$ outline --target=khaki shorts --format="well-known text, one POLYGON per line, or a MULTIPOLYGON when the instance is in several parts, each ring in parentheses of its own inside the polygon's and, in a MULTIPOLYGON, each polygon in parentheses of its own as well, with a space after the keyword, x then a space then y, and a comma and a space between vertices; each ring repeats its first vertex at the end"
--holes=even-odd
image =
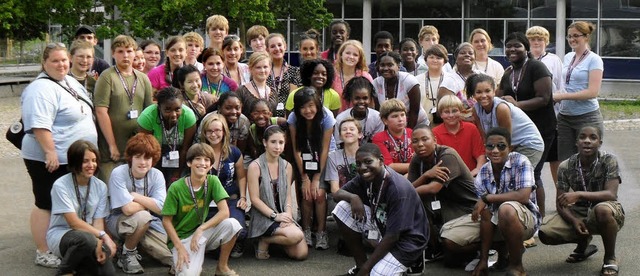
MULTIPOLYGON (((173 264, 173 259, 171 251, 167 248, 167 236, 164 234, 150 228, 149 228, 142 239, 140 240, 139 244, 145 252, 162 263, 169 266, 173 264)), ((122 242, 124 242, 124 237, 134 233, 138 228, 148 223, 152 220, 152 215, 147 211, 139 211, 131 216, 127 216, 123 214, 118 218, 117 227, 118 235, 122 238, 122 242)))
POLYGON ((461 246, 465 246, 474 243, 480 242, 480 222, 474 222, 471 218, 471 214, 468 214, 449 221, 444 224, 441 229, 440 234, 441 238, 447 239, 452 241, 461 246))
MULTIPOLYGON (((514 208, 517 213, 518 219, 523 226, 524 229, 523 234, 523 241, 527 240, 533 236, 535 232, 535 225, 536 219, 534 214, 524 205, 516 201, 508 201, 501 204, 500 207, 508 205, 514 208)), ((503 236, 500 232, 499 228, 496 228, 494 237, 494 241, 500 241, 505 240, 503 236)), ((497 226, 497 219, 496 224, 497 226)))
MULTIPOLYGON (((548 239, 550 244, 556 244, 573 243, 577 242, 579 238, 574 228, 572 223, 566 222, 558 213, 545 217, 545 218, 540 230, 548 239)), ((593 208, 581 207, 577 207, 570 209, 575 217, 584 221, 590 234, 600 234, 598 230, 598 224, 595 215, 594 209, 600 207, 607 207, 613 212, 613 216, 616 222, 618 231, 623 227, 625 218, 625 213, 620 203, 616 201, 607 201, 596 204, 593 208)))

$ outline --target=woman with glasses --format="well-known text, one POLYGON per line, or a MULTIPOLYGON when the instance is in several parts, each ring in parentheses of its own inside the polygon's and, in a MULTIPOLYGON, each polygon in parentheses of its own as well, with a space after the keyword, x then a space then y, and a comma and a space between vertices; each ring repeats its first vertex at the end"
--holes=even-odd
POLYGON ((320 33, 314 29, 310 29, 304 33, 301 37, 299 44, 300 57, 301 61, 317 59, 319 54, 319 42, 318 37, 319 39, 320 33))
POLYGON ((159 44, 152 40, 144 40, 139 44, 139 49, 142 49, 144 55, 145 65, 143 73, 148 74, 150 71, 161 63, 161 48, 159 44))
POLYGON ((237 35, 227 35, 223 41, 222 48, 224 56, 225 63, 224 74, 225 76, 234 80, 238 86, 244 85, 250 81, 250 72, 248 64, 240 63, 240 61, 244 59, 244 47, 237 35))
POLYGON ((564 58, 562 74, 566 93, 553 94, 554 101, 562 103, 558 117, 558 160, 565 160, 578 151, 575 142, 579 130, 586 126, 593 126, 598 128, 602 134, 604 132, 603 119, 597 99, 602 82, 604 68, 602 58, 590 50, 589 44, 591 35, 596 28, 593 24, 583 21, 577 21, 569 26, 567 33, 567 40, 573 52, 567 54, 564 58))
POLYGON ((486 30, 478 28, 473 30, 469 36, 468 42, 472 44, 475 51, 475 60, 473 69, 484 73, 493 77, 495 82, 499 83, 504 73, 504 68, 500 63, 489 57, 489 53, 493 48, 492 42, 490 37, 486 30))
POLYGON ((270 73, 267 79, 267 84, 277 96, 277 105, 274 114, 278 117, 285 117, 285 103, 290 92, 301 86, 302 81, 300 75, 299 67, 291 66, 286 62, 285 58, 287 47, 286 41, 283 35, 278 33, 272 33, 266 38, 267 46, 267 51, 271 58, 271 68, 270 73))
POLYGON ((180 67, 184 66, 186 57, 186 40, 181 36, 174 36, 169 38, 168 37, 165 47, 166 56, 167 56, 165 63, 151 70, 148 74, 149 79, 152 85, 154 94, 158 91, 166 87, 170 87, 173 79, 173 73, 180 67))
POLYGON ((22 142, 21 153, 28 173, 32 181, 32 188, 35 199, 35 207, 32 211, 30 217, 32 238, 37 246, 35 264, 47 267, 58 267, 60 259, 51 252, 47 244, 46 233, 49 226, 52 208, 51 193, 52 186, 57 179, 67 173, 67 151, 73 142, 80 139, 90 141, 93 145, 97 145, 97 132, 93 119, 92 104, 83 85, 69 75, 69 56, 65 45, 60 43, 51 43, 44 49, 42 57, 42 71, 35 80, 26 87, 21 96, 21 114, 23 121, 25 135, 22 142))

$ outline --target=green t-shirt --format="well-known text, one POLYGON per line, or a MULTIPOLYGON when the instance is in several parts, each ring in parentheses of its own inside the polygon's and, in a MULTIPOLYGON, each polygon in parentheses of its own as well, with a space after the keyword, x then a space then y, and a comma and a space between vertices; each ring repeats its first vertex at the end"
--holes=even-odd
MULTIPOLYGON (((172 223, 180 239, 184 239, 192 235, 195 231, 204 221, 208 214, 209 206, 212 200, 217 203, 229 197, 217 176, 211 175, 207 176, 208 189, 206 197, 203 197, 204 191, 204 186, 194 193, 198 203, 198 213, 196 213, 195 205, 188 186, 185 181, 184 177, 171 184, 168 190, 161 214, 164 216, 173 216, 172 223)), ((169 238, 168 243, 169 249, 173 248, 173 244, 169 238)))
MULTIPOLYGON (((339 110, 341 107, 341 101, 340 96, 334 89, 330 88, 324 90, 323 95, 324 93, 323 99, 323 106, 327 107, 330 110, 339 110)), ((303 87, 301 87, 294 90, 290 93, 288 97, 285 106, 285 110, 292 111, 294 107, 294 97, 295 93, 303 87)))
MULTIPOLYGON (((154 136, 161 145, 168 145, 163 139, 163 129, 158 113, 158 104, 153 104, 143 110, 142 114, 138 118, 138 125, 145 130, 152 131, 154 136)), ((188 107, 183 104, 182 107, 182 112, 178 120, 177 127, 178 125, 178 140, 176 150, 180 148, 184 139, 184 130, 189 128, 195 126, 197 119, 193 111, 188 107)))

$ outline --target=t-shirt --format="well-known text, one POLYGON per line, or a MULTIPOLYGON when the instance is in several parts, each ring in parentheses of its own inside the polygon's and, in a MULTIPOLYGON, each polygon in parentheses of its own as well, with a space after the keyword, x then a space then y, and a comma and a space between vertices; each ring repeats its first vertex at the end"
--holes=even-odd
POLYGON ((210 174, 218 176, 219 180, 226 191, 229 195, 236 195, 240 196, 239 186, 237 182, 237 175, 235 169, 235 165, 242 156, 242 154, 239 149, 235 146, 231 144, 230 149, 229 156, 220 163, 220 167, 213 167, 210 174))
MULTIPOLYGON (((362 127, 363 139, 362 137, 361 142, 371 142, 374 135, 384 130, 385 126, 381 119, 378 111, 374 109, 368 108, 367 115, 365 119, 359 121, 362 127)), ((352 108, 348 108, 348 109, 340 113, 336 118, 336 122, 334 130, 334 136, 337 144, 342 143, 339 132, 339 127, 341 122, 347 118, 352 117, 352 108)))
MULTIPOLYGON (((340 95, 336 91, 331 88, 323 90, 321 100, 322 104, 330 110, 339 110, 341 107, 341 102, 340 95)), ((290 93, 287 99, 285 106, 286 110, 292 111, 294 107, 294 96, 296 92, 300 91, 301 87, 300 87, 290 93)))
POLYGON ((414 153, 411 143, 412 129, 408 128, 405 128, 405 133, 397 137, 391 135, 390 132, 385 131, 375 134, 372 139, 372 142, 378 146, 384 158, 385 165, 388 165, 392 163, 409 163, 414 153))
POLYGON ((150 70, 147 75, 153 88, 157 90, 160 90, 166 87, 168 87, 172 85, 166 81, 166 74, 165 70, 166 64, 162 64, 150 70))
MULTIPOLYGON (((449 177, 448 181, 441 183, 443 187, 436 195, 430 198, 429 202, 436 200, 440 201, 441 205, 441 209, 442 221, 438 222, 443 224, 451 220, 467 214, 471 214, 477 201, 477 196, 474 184, 474 179, 469 170, 455 150, 446 146, 437 145, 435 151, 435 159, 427 160, 414 155, 409 166, 408 180, 412 182, 416 180, 423 174, 439 162, 442 161, 442 166, 449 169, 449 177)), ((426 180, 427 184, 432 181, 441 182, 434 179, 426 180)), ((424 204, 428 209, 431 210, 431 204, 424 204)))
POLYGON ((47 244, 50 250, 57 256, 62 257, 59 247, 60 241, 64 234, 73 229, 64 218, 64 213, 76 213, 81 220, 86 207, 86 216, 85 220, 88 224, 92 224, 95 219, 106 218, 109 214, 109 210, 107 196, 107 187, 104 182, 95 177, 90 178, 90 191, 88 197, 86 194, 89 186, 78 186, 82 206, 87 206, 82 208, 78 200, 73 181, 72 173, 68 173, 55 181, 51 190, 51 195, 52 205, 50 222, 46 235, 47 244))
MULTIPOLYGON (((585 183, 580 172, 579 163, 579 154, 575 154, 560 164, 558 171, 558 181, 557 185, 558 189, 565 192, 574 191, 585 191, 594 192, 606 190, 605 184, 610 180, 618 180, 618 184, 622 182, 616 156, 612 154, 603 151, 599 151, 595 164, 592 164, 588 172, 584 175, 585 183)), ((583 200, 579 200, 576 205, 579 206, 584 206, 590 202, 583 200)), ((592 206, 600 202, 591 202, 592 206)))
MULTIPOLYGON (((128 89, 129 93, 134 92, 133 99, 132 104, 119 76, 114 67, 111 67, 103 72, 96 83, 94 101, 95 107, 104 107, 109 108, 107 112, 111 121, 111 127, 119 152, 124 153, 128 139, 137 133, 138 123, 136 119, 129 119, 129 110, 136 110, 140 115, 144 109, 153 104, 152 91, 152 87, 146 74, 133 69, 135 75, 123 76, 123 79, 128 89), (132 89, 136 78, 137 78, 137 84, 135 88, 135 93, 132 89)), ((109 146, 100 130, 98 143, 101 161, 111 161, 109 146)))
MULTIPOLYGON (((575 56, 579 61, 581 55, 576 57, 576 52, 569 52, 564 58, 562 73, 562 78, 565 84, 565 89, 567 93, 574 93, 588 88, 589 76, 590 71, 595 70, 599 70, 603 71, 604 67, 602 58, 590 50, 589 53, 573 70, 568 83, 566 81, 567 74, 570 64, 575 56)), ((561 101, 561 106, 560 113, 564 115, 576 116, 588 113, 599 109, 599 104, 597 98, 586 100, 565 100, 561 101)))
MULTIPOLYGON (((131 192, 135 192, 153 199, 157 207, 162 210, 166 196, 166 190, 165 179, 162 173, 157 168, 151 168, 144 179, 134 179, 129 172, 130 168, 128 164, 123 164, 113 169, 109 181, 109 191, 111 210, 111 214, 108 219, 107 224, 111 234, 117 235, 117 223, 118 219, 122 214, 122 206, 134 201, 131 192), (145 181, 148 186, 145 193, 145 181)), ((154 216, 151 222, 150 227, 158 232, 165 233, 161 218, 157 217, 161 214, 155 214, 149 210, 154 216)))
POLYGON ((178 133, 176 142, 175 139, 176 135, 174 131, 175 127, 171 130, 165 130, 169 133, 169 137, 164 137, 164 127, 158 115, 158 104, 153 104, 143 110, 137 121, 140 127, 148 131, 152 131, 154 136, 161 145, 176 145, 175 151, 182 146, 184 138, 184 130, 194 126, 196 123, 196 116, 190 108, 184 105, 181 106, 182 112, 178 120, 177 127, 178 133))
MULTIPOLYGON (((208 174, 207 179, 208 188, 207 195, 204 195, 205 186, 201 186, 194 194, 197 200, 197 214, 195 204, 190 191, 190 187, 186 184, 184 176, 170 185, 162 212, 162 216, 172 216, 172 223, 180 239, 184 239, 192 235, 196 228, 202 224, 207 216, 209 209, 208 207, 212 201, 217 203, 229 197, 219 181, 218 177, 208 174)), ((175 246, 169 238, 168 243, 169 250, 175 246)))
MULTIPOLYGON (((531 99, 536 97, 536 92, 534 88, 534 82, 546 77, 551 77, 551 74, 543 63, 534 59, 529 59, 522 73, 522 79, 519 83, 517 89, 517 94, 513 89, 514 84, 518 82, 518 78, 521 74, 515 75, 511 67, 505 73, 500 84, 500 87, 505 95, 511 96, 517 101, 522 101, 531 99)), ((556 118, 553 106, 553 100, 552 91, 549 91, 549 98, 546 104, 538 109, 529 111, 523 110, 526 115, 532 120, 540 132, 544 136, 553 135, 556 129, 556 118)))
MULTIPOLYGON (((553 93, 565 93, 564 82, 564 78, 562 75, 562 66, 563 68, 562 60, 556 55, 552 53, 546 52, 543 56, 538 59, 543 62, 546 66, 552 75, 553 93)), ((560 110, 561 103, 554 103, 554 110, 557 116, 560 110)))
MULTIPOLYGON (((398 81, 396 94, 395 98, 403 102, 405 106, 408 114, 410 111, 410 98, 409 93, 412 88, 417 85, 419 86, 418 80, 412 75, 408 73, 404 72, 398 72, 398 81)), ((377 95, 378 101, 381 104, 386 101, 386 92, 385 85, 386 81, 381 75, 372 81, 377 95)), ((419 107, 417 124, 429 124, 429 119, 428 121, 427 114, 420 104, 419 107)))
POLYGON ((411 266, 422 255, 422 251, 426 248, 429 235, 429 222, 421 201, 417 193, 409 181, 403 176, 394 171, 390 168, 386 167, 387 172, 385 182, 381 188, 381 193, 378 205, 374 207, 367 192, 370 185, 363 180, 361 176, 357 176, 342 187, 343 190, 358 195, 364 204, 370 207, 375 215, 375 221, 382 237, 395 234, 399 235, 399 239, 390 252, 399 262, 406 266, 411 266))
POLYGON ((97 73, 97 75, 103 74, 101 73, 110 67, 110 66, 106 61, 100 58, 96 57, 94 57, 94 62, 92 63, 91 72, 92 73, 97 73))
MULTIPOLYGON (((250 73, 250 69, 248 65, 244 63, 236 63, 237 67, 237 71, 240 78, 240 82, 239 83, 234 78, 234 82, 239 86, 245 85, 246 84, 250 82, 251 78, 250 73)), ((231 74, 228 69, 225 65, 224 71, 224 75, 227 77, 231 78, 231 74)))
MULTIPOLYGON (((342 112, 348 108, 352 106, 351 103, 343 98, 343 92, 345 87, 348 82, 344 80, 344 77, 341 70, 336 67, 335 70, 335 76, 332 84, 332 88, 336 91, 341 99, 341 105, 340 112, 342 112)), ((366 71, 360 70, 356 70, 355 77, 363 76, 371 82, 373 82, 373 79, 370 74, 366 71)))
MULTIPOLYGON (((336 122, 331 111, 327 108, 323 107, 324 116, 321 122, 321 126, 323 131, 323 133, 328 130, 333 128, 336 122)), ((287 122, 290 126, 294 126, 295 127, 297 120, 295 113, 296 112, 291 112, 288 117, 287 122)), ((334 138, 332 134, 331 139, 329 145, 329 152, 336 150, 336 144, 334 138)), ((303 141, 298 141, 299 144, 303 141)), ((323 147, 325 146, 324 144, 323 147)))
MULTIPOLYGON (((446 88, 447 90, 451 91, 462 101, 464 110, 460 110, 463 116, 468 118, 472 116, 471 109, 476 101, 471 97, 467 97, 465 85, 466 79, 460 74, 456 71, 453 73, 445 75, 440 87, 446 88)), ((476 71, 473 72, 477 74, 482 72, 476 71)), ((437 98, 437 92, 436 95, 437 98)))
POLYGON ((460 126, 458 132, 455 134, 448 132, 444 124, 442 124, 432 129, 434 135, 438 144, 453 148, 459 155, 470 170, 477 168, 477 157, 484 156, 485 152, 483 139, 475 125, 471 123, 463 121, 460 121, 460 126))
POLYGON ((476 60, 473 66, 473 70, 476 71, 480 71, 487 75, 488 75, 494 78, 494 83, 499 83, 504 73, 504 68, 501 64, 490 57, 487 58, 487 62, 481 62, 476 60))
POLYGON ((437 102, 438 90, 440 86, 443 82, 446 77, 445 76, 451 74, 443 70, 441 75, 437 77, 433 78, 428 76, 428 71, 424 73, 417 76, 416 77, 420 86, 421 98, 421 105, 424 111, 425 111, 430 122, 433 122, 433 115, 436 110, 437 112, 437 102))
POLYGON ((71 76, 84 86, 87 92, 87 94, 90 100, 93 100, 94 96, 94 92, 97 79, 97 74, 95 74, 96 76, 95 78, 92 73, 87 72, 86 76, 83 78, 79 78, 75 77, 70 71, 69 75, 71 76))
POLYGON ((345 155, 344 149, 340 149, 329 153, 326 166, 325 173, 325 181, 338 181, 340 187, 344 186, 347 182, 354 178, 357 174, 355 161, 355 157, 350 157, 345 155))
POLYGON ((227 92, 232 91, 236 91, 238 88, 238 84, 232 79, 226 76, 222 75, 222 79, 219 83, 209 82, 209 81, 205 73, 202 77, 202 90, 208 92, 213 95, 220 95, 227 92))

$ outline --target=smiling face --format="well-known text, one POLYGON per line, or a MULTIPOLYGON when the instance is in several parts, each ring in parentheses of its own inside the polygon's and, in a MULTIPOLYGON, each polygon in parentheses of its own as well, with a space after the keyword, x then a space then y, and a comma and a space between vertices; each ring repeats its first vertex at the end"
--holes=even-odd
POLYGON ((426 61, 429 70, 438 70, 442 68, 443 68, 444 64, 445 63, 444 58, 441 57, 436 55, 428 55, 426 61))
POLYGON ((545 39, 541 37, 532 37, 528 39, 530 44, 530 50, 533 54, 537 56, 540 55, 546 51, 546 46, 545 39))
POLYGON ((314 70, 311 77, 311 82, 312 86, 318 90, 323 88, 327 81, 327 71, 324 65, 320 64, 318 64, 314 69, 314 70))
POLYGON ((251 39, 250 44, 251 49, 255 52, 265 52, 266 50, 266 46, 265 37, 261 35, 260 35, 256 38, 251 39))
POLYGON ((488 53, 489 49, 489 45, 487 37, 481 33, 477 33, 473 35, 472 40, 471 42, 476 52, 480 54, 484 54, 488 53))
POLYGON ((355 46, 349 45, 344 48, 341 58, 342 60, 342 64, 345 66, 351 67, 355 67, 359 62, 360 58, 360 52, 355 46))
POLYGON ((227 36, 227 30, 220 26, 212 26, 208 31, 208 35, 212 44, 220 46, 223 42, 225 36, 227 36))
POLYGON ((134 177, 139 179, 140 178, 144 177, 147 173, 152 167, 153 166, 152 161, 152 156, 146 156, 143 154, 134 154, 131 160, 131 170, 134 177))
POLYGON ((118 47, 112 51, 112 55, 119 69, 121 69, 121 70, 130 68, 133 64, 136 54, 133 48, 131 47, 118 47))
POLYGON ((476 101, 486 110, 490 110, 493 105, 493 99, 495 96, 495 92, 492 84, 486 81, 477 83, 473 96, 476 101))
POLYGON ((505 45, 506 50, 505 51, 508 60, 512 63, 519 63, 524 61, 525 60, 527 56, 527 52, 524 45, 519 41, 514 39, 507 42, 505 45))
POLYGON ((272 113, 269 108, 264 102, 259 102, 261 103, 256 103, 251 114, 252 120, 256 125, 258 127, 263 128, 267 126, 270 119, 272 115, 272 113))
POLYGON ((342 45, 342 43, 343 43, 349 39, 349 34, 345 25, 343 24, 336 24, 332 26, 331 31, 331 38, 332 44, 334 47, 338 47, 342 45))
POLYGON ((421 41, 419 42, 423 49, 425 50, 429 48, 434 45, 439 44, 439 41, 437 37, 433 35, 428 35, 430 34, 426 35, 425 35, 421 41))
POLYGON ((584 46, 588 43, 588 36, 582 33, 577 29, 575 28, 569 28, 567 32, 567 36, 569 37, 567 40, 571 48, 574 49, 584 46))
POLYGON ((263 82, 266 81, 269 75, 271 68, 271 64, 269 60, 267 59, 263 59, 259 61, 254 65, 254 66, 250 68, 250 71, 252 79, 259 82, 263 82))
POLYGON ((273 37, 267 41, 269 54, 270 55, 272 59, 279 60, 284 58, 284 56, 286 49, 286 44, 282 39, 282 38, 278 36, 273 37))
POLYGON ((146 64, 145 66, 150 69, 155 67, 157 66, 159 62, 161 57, 161 53, 160 49, 157 45, 151 44, 150 44, 143 51, 146 64))
POLYGON ((583 127, 580 132, 577 138, 576 145, 577 146, 579 155, 585 157, 589 157, 593 156, 597 154, 602 144, 601 138, 597 129, 593 127, 583 127))
POLYGON ((434 135, 428 130, 424 128, 420 128, 413 131, 412 136, 412 140, 411 145, 415 153, 421 158, 426 158, 432 156, 435 151, 436 143, 434 135))
POLYGON ((187 165, 190 169, 193 178, 194 177, 201 177, 206 176, 211 169, 212 167, 212 162, 210 158, 209 157, 201 156, 197 156, 192 160, 187 162, 187 165))
POLYGON ((186 46, 184 42, 178 42, 171 46, 168 50, 168 56, 171 64, 175 67, 179 67, 183 65, 186 57, 186 46))
POLYGON ((458 107, 447 107, 449 108, 444 108, 440 113, 441 118, 442 118, 444 123, 448 126, 458 126, 458 125, 460 121, 460 111, 458 107))
POLYGON ((490 135, 487 139, 485 147, 485 153, 487 157, 493 165, 501 166, 505 164, 508 158, 509 152, 509 145, 505 137, 498 135, 490 135))
POLYGON ((224 138, 225 133, 224 132, 224 128, 221 122, 219 121, 212 121, 205 130, 205 136, 209 145, 213 146, 222 143, 224 138))
POLYGON ((225 60, 227 64, 235 64, 239 62, 241 58, 243 53, 243 49, 241 44, 237 41, 233 41, 231 45, 223 49, 223 52, 225 56, 225 60))
POLYGON ((66 50, 61 49, 59 50, 52 50, 49 55, 47 59, 43 62, 43 66, 44 70, 48 75, 54 79, 58 80, 62 80, 68 74, 69 70, 70 63, 68 55, 66 50))
POLYGON ((219 113, 225 117, 229 126, 237 122, 241 115, 242 107, 240 100, 236 97, 228 97, 225 101, 220 108, 219 113))
POLYGON ((145 60, 143 51, 141 49, 137 49, 139 50, 136 50, 134 59, 133 64, 133 68, 137 70, 142 71, 144 70, 146 61, 145 60))
POLYGON ((97 158, 95 153, 89 150, 85 150, 84 156, 83 157, 82 168, 80 173, 82 177, 86 178, 87 179, 91 177, 95 174, 97 167, 97 158))
POLYGON ((300 107, 300 113, 304 119, 309 120, 313 120, 318 110, 318 108, 313 100, 310 100, 300 107))
POLYGON ((395 59, 390 56, 385 56, 380 59, 380 60, 378 64, 378 70, 381 75, 382 76, 386 79, 389 79, 397 76, 399 69, 399 64, 396 63, 395 59))
POLYGON ((362 138, 363 134, 359 131, 356 125, 353 121, 349 121, 341 124, 340 127, 339 131, 341 140, 346 144, 351 144, 358 143, 359 139, 362 138))
POLYGON ((185 80, 183 84, 184 89, 188 96, 192 97, 200 91, 201 91, 202 86, 202 82, 200 76, 200 74, 196 71, 190 73, 185 76, 185 80))
POLYGON ((375 156, 371 153, 362 151, 358 151, 356 155, 356 166, 358 174, 360 175, 365 182, 370 182, 374 181, 378 177, 383 177, 384 164, 381 156, 375 156))
POLYGON ((361 88, 352 92, 351 97, 351 104, 352 102, 354 112, 363 113, 365 113, 371 101, 371 96, 369 90, 365 88, 361 88))
POLYGON ((456 64, 459 66, 472 66, 475 61, 475 53, 473 48, 469 46, 463 46, 458 53, 456 60, 456 64))
POLYGON ((378 57, 379 56, 385 52, 393 50, 392 49, 392 44, 391 39, 378 39, 376 42, 375 47, 375 51, 378 57))
POLYGON ((72 57, 71 63, 73 68, 77 68, 77 70, 84 72, 85 72, 89 71, 93 62, 94 58, 94 54, 93 50, 89 49, 79 49, 81 48, 77 49, 72 57))
POLYGON ((416 61, 416 57, 418 56, 418 52, 417 47, 414 42, 408 41, 404 43, 403 43, 401 48, 400 50, 403 63, 412 63, 416 61))
POLYGON ((179 98, 175 98, 166 101, 162 104, 159 104, 159 108, 161 112, 163 122, 169 126, 172 127, 176 125, 178 121, 178 119, 181 115, 182 111, 182 102, 179 98))
POLYGON ((314 39, 305 39, 300 42, 300 51, 303 60, 310 60, 318 58, 318 48, 314 39))
POLYGON ((204 68, 208 77, 211 79, 215 79, 219 78, 222 74, 223 69, 224 67, 224 63, 221 57, 217 55, 213 55, 209 57, 208 57, 206 61, 205 60, 204 68))

